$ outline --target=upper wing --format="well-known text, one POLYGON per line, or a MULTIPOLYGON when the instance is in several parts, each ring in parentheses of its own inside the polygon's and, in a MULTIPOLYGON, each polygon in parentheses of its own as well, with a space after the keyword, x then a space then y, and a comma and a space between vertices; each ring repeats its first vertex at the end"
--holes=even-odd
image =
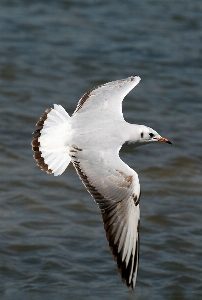
POLYGON ((138 266, 139 234, 139 225, 140 213, 139 209, 140 187, 137 173, 130 169, 126 164, 122 162, 117 153, 115 155, 113 151, 97 152, 95 153, 76 148, 72 148, 70 151, 72 154, 72 161, 82 181, 97 203, 101 211, 107 238, 108 239, 110 248, 118 265, 118 270, 121 274, 123 281, 126 281, 127 286, 134 288, 136 280, 138 266))
POLYGON ((140 77, 135 76, 120 80, 110 82, 92 89, 83 95, 83 97, 81 98, 73 115, 77 113, 84 113, 90 110, 91 111, 100 110, 109 111, 120 114, 122 117, 122 102, 124 98, 140 81, 140 77))

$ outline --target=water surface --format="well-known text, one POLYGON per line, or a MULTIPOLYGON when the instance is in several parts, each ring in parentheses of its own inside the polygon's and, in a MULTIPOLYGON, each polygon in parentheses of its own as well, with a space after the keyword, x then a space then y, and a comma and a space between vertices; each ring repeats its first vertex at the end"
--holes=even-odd
POLYGON ((78 1, 29 1, 0 1, 0 82, 1 124, 0 131, 1 165, 0 232, 0 296, 2 300, 35 299, 45 300, 80 299, 159 299, 185 300, 202 298, 201 270, 202 266, 202 239, 201 234, 202 196, 202 153, 202 111, 201 92, 202 70, 202 1, 129 1, 78 1), (80 181, 71 164, 61 177, 53 177, 42 172, 36 166, 30 144, 31 134, 40 115, 55 103, 62 104, 71 115, 80 97, 88 90, 99 84, 126 77, 139 74, 143 81, 124 99, 124 116, 128 122, 148 125, 172 141, 173 145, 149 145, 135 150, 127 145, 122 148, 121 158, 138 172, 142 189, 141 206, 141 227, 140 264, 135 294, 122 284, 109 249, 98 208, 80 181))

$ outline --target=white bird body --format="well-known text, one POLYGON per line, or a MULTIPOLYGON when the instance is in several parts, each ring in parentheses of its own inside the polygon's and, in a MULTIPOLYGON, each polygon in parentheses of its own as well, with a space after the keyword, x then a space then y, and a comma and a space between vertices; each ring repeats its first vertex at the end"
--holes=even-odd
POLYGON ((135 76, 105 84, 88 92, 81 98, 73 115, 70 117, 63 107, 55 104, 54 109, 46 111, 37 124, 42 127, 34 132, 37 134, 32 143, 33 149, 36 152, 34 156, 42 170, 55 175, 61 175, 71 161, 84 184, 95 200, 100 208, 109 245, 116 261, 123 280, 126 281, 127 286, 135 287, 138 266, 139 246, 139 229, 140 211, 139 207, 140 193, 140 186, 137 173, 122 161, 119 156, 119 152, 122 146, 126 141, 133 142, 135 147, 155 141, 161 141, 171 143, 166 139, 161 137, 157 132, 150 128, 143 125, 135 125, 127 123, 123 118, 122 109, 122 102, 124 98, 140 81, 139 77, 135 76))

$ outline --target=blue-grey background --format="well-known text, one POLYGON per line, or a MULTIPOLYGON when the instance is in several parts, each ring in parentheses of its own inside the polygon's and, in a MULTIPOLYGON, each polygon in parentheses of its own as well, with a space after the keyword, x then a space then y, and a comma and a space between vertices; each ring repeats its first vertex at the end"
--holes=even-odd
POLYGON ((0 183, 0 300, 25 299, 31 300, 96 299, 181 300, 202 299, 202 196, 202 106, 201 93, 202 71, 202 0, 169 1, 147 0, 108 1, 104 0, 1 0, 0 6, 0 183), (122 283, 108 246, 98 208, 80 181, 71 164, 61 177, 48 176, 36 166, 30 144, 36 121, 46 108, 52 107, 53 103, 62 104, 71 115, 80 97, 88 90, 99 84, 138 74, 142 79, 140 83, 124 100, 124 116, 128 122, 148 125, 173 142, 173 146, 162 144, 149 145, 135 150, 125 145, 120 157, 138 172, 142 188, 141 211, 140 264, 136 288, 134 294, 122 283))

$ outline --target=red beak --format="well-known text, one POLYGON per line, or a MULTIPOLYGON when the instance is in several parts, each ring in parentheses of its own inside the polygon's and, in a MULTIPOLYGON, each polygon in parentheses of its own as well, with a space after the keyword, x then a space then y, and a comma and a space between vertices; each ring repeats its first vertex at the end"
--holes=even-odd
POLYGON ((162 142, 169 143, 167 144, 172 144, 168 139, 161 137, 162 138, 157 138, 157 141, 162 142))

